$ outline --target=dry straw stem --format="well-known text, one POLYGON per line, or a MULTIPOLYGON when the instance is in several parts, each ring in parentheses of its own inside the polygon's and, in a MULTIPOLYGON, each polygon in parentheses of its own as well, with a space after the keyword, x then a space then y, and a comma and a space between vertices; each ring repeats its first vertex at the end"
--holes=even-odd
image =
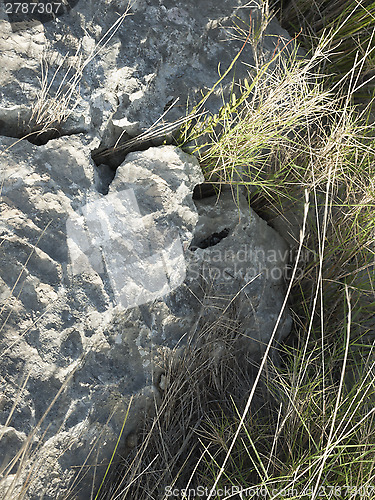
POLYGON ((219 482, 221 477, 225 471, 225 468, 240 432, 244 424, 246 416, 250 408, 256 389, 261 377, 263 369, 264 369, 280 322, 288 301, 294 281, 295 276, 302 249, 305 236, 307 217, 309 208, 309 204, 307 191, 305 191, 305 205, 303 225, 300 236, 300 242, 297 256, 292 275, 280 312, 276 321, 275 326, 271 335, 266 349, 264 354, 256 377, 238 426, 234 436, 231 442, 222 465, 218 473, 207 500, 211 499, 213 495, 216 495, 215 490, 219 482))

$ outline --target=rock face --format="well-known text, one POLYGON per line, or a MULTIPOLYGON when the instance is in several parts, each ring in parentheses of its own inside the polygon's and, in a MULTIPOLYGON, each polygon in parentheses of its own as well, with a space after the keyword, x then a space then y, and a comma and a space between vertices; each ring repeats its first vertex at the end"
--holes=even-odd
MULTIPOLYGON (((1 3, 0 58, 1 213, 0 226, 0 370, 0 464, 6 468, 0 483, 1 498, 17 499, 23 486, 29 499, 90 498, 92 482, 100 483, 126 417, 123 438, 130 444, 142 413, 160 396, 163 359, 203 322, 218 320, 218 310, 236 316, 247 350, 257 356, 270 337, 283 300, 284 274, 288 251, 283 239, 250 209, 244 197, 234 202, 231 192, 194 202, 191 193, 204 180, 197 159, 170 145, 129 153, 114 174, 106 164, 95 166, 90 153, 101 145, 111 145, 122 135, 127 139, 147 129, 159 118, 168 103, 179 96, 179 102, 168 115, 169 122, 184 116, 186 104, 200 100, 200 90, 210 88, 217 80, 217 65, 227 68, 243 44, 235 40, 223 41, 234 19, 248 20, 250 11, 235 0, 201 2, 199 8, 188 2, 133 1, 132 15, 117 22, 126 7, 119 2, 70 2, 68 12, 43 24, 31 16, 8 17, 1 3), (47 135, 29 137, 38 145, 13 139, 48 126, 47 135)), ((271 37, 264 42, 263 55, 269 59, 278 43, 271 37)), ((277 335, 280 339, 290 328, 290 317, 285 313, 277 335)), ((213 96, 207 107, 217 112, 221 96, 213 96)), ((240 57, 251 64, 251 49, 246 45, 240 57)), ((287 34, 273 22, 268 29, 287 38, 287 34)), ((238 65, 236 77, 246 74, 246 67, 238 65)))
MULTIPOLYGON (((90 1, 78 3, 66 13, 43 25, 30 13, 23 14, 23 21, 9 22, 12 18, 1 3, 0 66, 3 70, 0 76, 0 134, 20 137, 46 123, 57 133, 64 134, 95 131, 103 146, 113 145, 118 138, 127 139, 144 131, 154 124, 174 101, 179 99, 164 119, 169 123, 184 116, 187 110, 202 99, 202 91, 206 93, 230 65, 244 43, 235 38, 235 24, 246 33, 251 25, 253 34, 259 28, 261 16, 256 2, 251 2, 252 9, 239 0, 204 0, 196 4, 185 1, 136 0, 129 11, 124 2, 90 1)), ((260 59, 270 60, 276 48, 281 49, 291 38, 275 21, 271 21, 262 40, 260 59)), ((235 67, 235 79, 243 78, 254 61, 252 46, 248 42, 244 47, 235 67)), ((205 105, 213 112, 217 112, 222 103, 221 88, 228 93, 234 73, 230 72, 205 105)))
MULTIPOLYGON (((197 159, 169 145, 130 154, 118 170, 107 196, 95 191, 95 169, 82 136, 53 140, 41 148, 22 141, 9 150, 3 165, 2 213, 6 215, 1 222, 1 290, 4 307, 2 311, 2 375, 6 381, 1 418, 19 451, 31 434, 30 453, 38 474, 30 489, 30 498, 56 498, 67 490, 75 476, 71 466, 100 463, 108 459, 118 436, 131 396, 136 395, 125 427, 126 435, 134 431, 141 410, 158 397, 157 382, 161 374, 164 356, 182 342, 200 321, 213 321, 236 294, 237 316, 248 339, 247 348, 257 354, 272 332, 283 298, 283 277, 287 248, 281 237, 249 209, 244 199, 237 208, 230 193, 223 193, 216 207, 210 198, 194 203, 192 197, 193 187, 203 179, 197 159), (93 235, 93 246, 101 251, 102 268, 86 241, 93 235), (61 393, 43 421, 38 424, 60 389, 61 393), (72 226, 71 220, 84 220, 90 231, 84 232, 84 224, 72 226), (95 208, 96 219, 90 218, 90 206, 95 208), (102 222, 102 229, 95 228, 92 222, 102 222), (7 419, 13 404, 15 408, 9 423, 7 419), (164 264, 164 276, 160 275, 160 263, 164 264), (29 378, 23 387, 23 378, 27 373, 29 378), (135 202, 129 208, 129 197, 135 202), (20 389, 23 394, 17 404, 20 389)), ((91 474, 81 485, 85 499, 92 478, 91 474)), ((285 334, 291 324, 286 316, 279 335, 285 334)), ((1 146, 9 146, 13 140, 4 139, 1 146)))

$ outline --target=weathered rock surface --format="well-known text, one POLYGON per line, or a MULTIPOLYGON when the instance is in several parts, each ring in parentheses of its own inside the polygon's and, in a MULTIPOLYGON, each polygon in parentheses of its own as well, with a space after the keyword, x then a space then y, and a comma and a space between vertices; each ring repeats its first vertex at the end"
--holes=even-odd
MULTIPOLYGON (((42 24, 31 14, 24 14, 24 22, 11 23, 12 16, 7 15, 3 3, 0 7, 0 134, 20 137, 32 128, 47 122, 62 134, 90 132, 99 137, 104 145, 113 145, 120 135, 125 139, 135 136, 155 123, 175 99, 180 99, 166 117, 166 121, 171 122, 185 115, 186 110, 201 100, 202 92, 207 92, 219 78, 218 67, 221 74, 227 69, 243 45, 243 41, 234 38, 233 26, 237 25, 246 32, 252 23, 253 34, 260 21, 260 14, 257 2, 252 2, 250 6, 239 0, 206 0, 197 4, 184 1, 137 0, 133 3, 128 15, 119 23, 119 16, 127 12, 126 3, 97 1, 79 2, 65 14, 52 21, 42 24)), ((276 22, 272 20, 262 41, 261 55, 267 62, 272 56, 277 46, 279 51, 291 37, 276 22)), ((249 68, 254 62, 251 44, 247 42, 235 67, 235 79, 246 77, 249 68)), ((205 106, 216 113, 223 102, 219 87, 205 106)), ((233 72, 219 85, 228 91, 232 84, 233 72)))
MULTIPOLYGON (((194 186, 203 180, 200 167, 194 158, 171 146, 166 146, 128 155, 127 159, 118 169, 107 197, 95 191, 95 168, 88 154, 89 148, 82 136, 52 140, 45 146, 37 147, 23 141, 10 148, 3 160, 2 178, 4 182, 2 197, 1 294, 3 302, 1 350, 2 354, 3 398, 0 421, 5 424, 13 404, 15 408, 7 428, 7 435, 20 450, 31 434, 30 454, 35 453, 37 476, 30 488, 30 498, 56 498, 67 490, 74 476, 73 465, 100 463, 109 457, 117 438, 131 396, 135 394, 124 436, 135 429, 141 408, 147 407, 159 395, 155 385, 162 370, 163 356, 185 339, 199 321, 214 320, 236 294, 236 313, 245 334, 253 339, 249 349, 259 353, 259 341, 267 342, 280 309, 283 295, 282 271, 285 265, 286 248, 281 238, 249 209, 245 201, 237 208, 229 193, 223 193, 216 208, 209 199, 199 201, 197 210, 191 197, 194 186), (70 251, 74 238, 78 248, 83 239, 70 231, 69 220, 79 215, 91 226, 86 207, 94 203, 97 216, 111 236, 101 244, 104 267, 98 270, 91 253, 84 247, 87 257, 86 266, 76 264, 77 255, 70 251), (113 272, 120 265, 114 256, 117 250, 113 245, 118 232, 124 244, 135 244, 136 233, 127 232, 127 218, 122 220, 115 213, 125 214, 122 193, 134 193, 141 230, 140 246, 133 245, 139 258, 137 271, 131 277, 113 272), (147 241, 153 243, 150 255, 160 256, 169 243, 174 242, 173 252, 163 256, 169 289, 164 289, 165 282, 157 282, 153 297, 125 302, 122 285, 127 278, 126 291, 141 278, 154 275, 159 260, 150 261, 141 252, 147 241), (55 396, 67 384, 41 424, 37 425, 55 396), (105 221, 108 210, 107 200, 113 200, 111 218, 105 221), (216 243, 215 233, 228 235, 216 243), (27 373, 29 378, 22 389, 23 378, 27 373)), ((93 475, 88 474, 82 486, 84 499, 93 475)), ((287 332, 289 325, 287 317, 279 335, 287 332)), ((10 146, 12 139, 2 140, 2 147, 10 146)))
MULTIPOLYGON (((238 18, 248 22, 250 11, 238 0, 205 1, 198 6, 185 2, 133 1, 132 15, 117 23, 126 6, 119 2, 70 2, 70 12, 43 24, 19 16, 13 24, 0 4, 0 125, 1 168, 0 269, 0 464, 6 466, 16 456, 0 486, 0 497, 15 499, 27 477, 28 499, 58 499, 76 490, 74 498, 89 499, 95 466, 96 482, 100 481, 117 440, 130 402, 131 406, 122 437, 133 436, 143 410, 160 397, 163 359, 202 322, 217 320, 223 310, 238 321, 246 349, 256 355, 269 339, 282 303, 287 248, 280 236, 250 210, 244 198, 235 204, 230 193, 194 202, 192 198, 193 188, 204 180, 197 160, 170 145, 129 154, 114 174, 104 165, 95 167, 90 153, 100 145, 112 144, 122 133, 125 139, 144 131, 159 118, 170 101, 178 97, 180 101, 166 117, 170 122, 184 116, 187 102, 192 105, 218 80, 217 66, 227 69, 243 43, 230 37, 226 29, 238 18), (54 133, 40 138, 41 146, 11 139, 47 125, 56 129, 56 135, 75 134, 47 141, 54 133), (17 476, 25 446, 27 467, 17 476), (46 79, 42 78, 40 57, 46 79)), ((265 60, 273 54, 278 39, 266 36, 263 49, 265 60)), ((278 332, 279 339, 289 331, 290 319, 285 313, 278 332)), ((218 92, 207 105, 211 111, 217 111, 222 101, 218 92)), ((290 38, 277 24, 271 23, 267 32, 290 38)), ((241 54, 241 61, 253 62, 249 44, 241 54)), ((237 65, 236 78, 246 75, 246 66, 237 65)), ((223 85, 230 88, 232 74, 223 85)))

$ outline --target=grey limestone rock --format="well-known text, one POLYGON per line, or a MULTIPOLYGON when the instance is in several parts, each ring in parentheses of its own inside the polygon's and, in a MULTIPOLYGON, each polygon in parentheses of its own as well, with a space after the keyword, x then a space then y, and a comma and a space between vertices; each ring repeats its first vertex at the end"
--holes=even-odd
MULTIPOLYGON (((233 28, 235 24, 246 33, 251 27, 254 34, 260 24, 260 1, 244 2, 237 0, 205 0, 201 2, 141 0, 133 1, 127 15, 120 21, 120 16, 127 12, 127 2, 82 0, 64 14, 43 24, 30 14, 24 14, 24 22, 13 22, 2 2, 0 10, 0 134, 18 137, 47 123, 58 134, 88 132, 100 138, 104 146, 112 145, 121 135, 125 140, 144 131, 156 122, 172 102, 179 100, 165 118, 165 122, 172 122, 184 116, 217 81, 241 49, 244 42, 236 38, 233 28)), ((251 43, 246 43, 233 71, 224 79, 205 105, 210 111, 217 112, 222 104, 221 90, 228 93, 235 75, 236 80, 245 77, 254 60, 251 43)), ((282 49, 291 38, 273 19, 262 37, 260 54, 263 61, 270 61, 276 49, 282 49)))
MULTIPOLYGON (((0 422, 8 425, 3 440, 11 442, 8 451, 13 457, 1 456, 2 461, 14 457, 28 441, 32 467, 39 472, 29 488, 30 498, 57 498, 67 491, 73 479, 75 466, 108 460, 119 433, 130 398, 134 396, 125 433, 133 431, 142 409, 150 405, 158 394, 153 383, 155 368, 161 361, 165 351, 177 343, 185 328, 183 311, 174 316, 164 299, 162 289, 153 307, 150 297, 146 297, 147 305, 125 304, 115 287, 116 281, 126 278, 126 272, 116 276, 115 267, 120 264, 113 259, 114 246, 102 245, 106 269, 97 269, 90 253, 83 247, 89 257, 86 266, 77 265, 71 242, 82 243, 69 224, 90 204, 108 216, 107 198, 112 198, 114 208, 123 198, 100 195, 95 188, 95 167, 90 157, 87 141, 81 135, 49 141, 48 145, 37 147, 25 141, 13 145, 2 159, 2 206, 0 259, 2 308, 1 312, 2 398, 0 422), (59 391, 61 392, 46 416, 45 412, 59 391), (160 322, 160 330, 153 326, 152 321, 160 322)), ((194 186, 203 179, 196 159, 173 147, 168 146, 134 155, 119 170, 112 190, 117 193, 133 189, 141 209, 147 210, 148 214, 139 214, 139 220, 146 219, 143 243, 152 240, 152 215, 157 214, 182 241, 190 242, 198 218, 191 195, 194 186)), ((131 244, 134 240, 119 212, 119 217, 112 211, 105 227, 110 231, 109 243, 113 243, 122 229, 121 239, 131 244)), ((155 271, 155 263, 138 255, 139 272, 135 277, 155 271)), ((2 139, 2 149, 12 146, 13 139, 2 139)), ((83 488, 82 498, 86 498, 92 473, 83 488)))
MULTIPOLYGON (((30 498, 57 498, 68 491, 76 477, 71 467, 108 460, 121 428, 129 401, 134 396, 124 435, 134 432, 140 415, 159 395, 154 382, 160 377, 164 356, 186 341, 187 334, 196 328, 198 321, 213 321, 237 294, 236 313, 244 335, 251 338, 246 344, 250 352, 259 353, 271 333, 283 299, 283 272, 287 247, 279 235, 250 210, 244 198, 237 207, 230 193, 223 193, 216 206, 209 199, 193 202, 192 191, 203 179, 197 159, 170 145, 130 154, 118 170, 107 196, 95 191, 95 169, 82 135, 50 141, 47 145, 38 147, 23 141, 10 148, 2 165, 3 180, 1 234, 1 295, 3 300, 1 349, 4 403, 0 415, 2 424, 6 424, 11 408, 16 405, 6 431, 16 453, 29 440, 30 461, 38 472, 29 488, 30 498), (68 221, 84 219, 94 235, 101 235, 102 269, 85 243, 83 226, 71 226, 68 221), (128 298, 129 289, 147 287, 152 277, 160 271, 160 261, 165 274, 145 296, 139 293, 128 298), (133 192, 132 218, 126 217, 126 195, 133 192), (133 267, 115 257, 127 251, 133 267), (94 206, 96 218, 90 220, 88 206, 94 206), (132 246, 136 253, 124 249, 120 244, 132 246), (92 227, 93 222, 102 221, 102 228, 92 227), (58 393, 58 397, 44 418, 48 407, 58 393), (213 247, 203 243, 211 238, 213 247), (77 264, 80 254, 87 257, 77 264), (17 403, 20 386, 23 393, 17 403), (137 218, 134 228, 128 226, 137 218), (110 236, 104 239, 104 228, 110 236), (143 249, 151 241, 152 248, 143 249), (25 373, 29 377, 23 387, 25 373)), ((86 498, 92 476, 88 473, 80 483, 82 498, 86 498)), ((278 335, 288 332, 290 320, 286 314, 278 335)), ((10 146, 12 140, 3 138, 2 147, 10 146)))

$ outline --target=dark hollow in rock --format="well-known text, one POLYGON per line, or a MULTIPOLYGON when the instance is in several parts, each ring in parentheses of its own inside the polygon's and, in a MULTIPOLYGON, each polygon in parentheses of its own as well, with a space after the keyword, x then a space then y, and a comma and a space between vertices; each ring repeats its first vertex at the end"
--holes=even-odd
POLYGON ((56 129, 49 129, 51 130, 41 131, 36 131, 31 132, 24 137, 31 143, 37 146, 41 146, 47 144, 50 140, 55 139, 61 137, 61 133, 56 129))
POLYGON ((198 248, 204 249, 207 248, 217 245, 220 241, 228 236, 230 230, 228 228, 224 228, 223 230, 219 232, 220 233, 215 232, 195 245, 191 245, 190 250, 194 251, 198 248))
POLYGON ((112 147, 102 146, 92 151, 91 155, 94 162, 97 166, 104 164, 109 166, 114 170, 123 163, 128 153, 139 151, 145 151, 151 147, 155 147, 163 145, 170 145, 175 143, 173 134, 161 132, 160 134, 156 133, 153 136, 153 133, 132 137, 126 133, 125 139, 112 147))
POLYGON ((195 187, 193 191, 193 200, 199 200, 210 197, 215 196, 216 196, 220 193, 220 189, 215 185, 211 183, 203 183, 196 186, 195 187))

